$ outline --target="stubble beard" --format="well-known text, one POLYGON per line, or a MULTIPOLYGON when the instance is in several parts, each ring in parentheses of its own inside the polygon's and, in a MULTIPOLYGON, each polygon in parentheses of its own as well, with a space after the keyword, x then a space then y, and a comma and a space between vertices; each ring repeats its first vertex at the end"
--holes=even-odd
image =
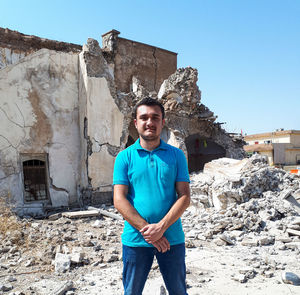
POLYGON ((160 137, 160 135, 151 135, 147 136, 147 135, 140 134, 140 137, 142 137, 142 139, 148 142, 157 141, 160 137))

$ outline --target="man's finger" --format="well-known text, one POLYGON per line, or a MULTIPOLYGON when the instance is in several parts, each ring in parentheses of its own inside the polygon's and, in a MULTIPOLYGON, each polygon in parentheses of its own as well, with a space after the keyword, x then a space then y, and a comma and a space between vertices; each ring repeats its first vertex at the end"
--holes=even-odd
POLYGON ((145 232, 148 228, 148 225, 144 226, 140 231, 141 233, 145 232))

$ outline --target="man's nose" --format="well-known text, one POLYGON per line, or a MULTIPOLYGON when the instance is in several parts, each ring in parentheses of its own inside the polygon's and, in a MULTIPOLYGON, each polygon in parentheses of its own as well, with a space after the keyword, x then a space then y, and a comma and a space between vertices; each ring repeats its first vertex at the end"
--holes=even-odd
POLYGON ((153 120, 150 118, 148 118, 147 123, 147 125, 151 126, 152 124, 153 126, 153 120))

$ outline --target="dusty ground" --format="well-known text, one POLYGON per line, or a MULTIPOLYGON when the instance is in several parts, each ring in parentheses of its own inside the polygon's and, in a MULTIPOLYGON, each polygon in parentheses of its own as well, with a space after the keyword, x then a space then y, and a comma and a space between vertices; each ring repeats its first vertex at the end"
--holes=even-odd
MULTIPOLYGON (((120 235, 122 228, 122 222, 106 217, 93 217, 77 219, 60 218, 54 221, 44 220, 25 220, 17 221, 23 235, 18 235, 17 230, 10 230, 1 236, 0 281, 0 294, 63 294, 58 292, 59 286, 66 286, 68 280, 67 294, 122 294, 122 286, 121 275, 122 271, 120 235), (77 264, 72 264, 70 269, 63 273, 57 273, 53 264, 57 252, 68 253, 75 247, 79 247, 85 256, 82 262, 77 264)), ((299 250, 293 249, 278 250, 274 245, 254 247, 243 246, 239 244, 231 246, 218 246, 212 241, 187 239, 187 252, 186 256, 188 295, 208 294, 300 294, 300 286, 295 286, 282 283, 281 276, 282 272, 286 271, 300 274, 300 257, 299 250)), ((164 285, 155 262, 144 290, 145 295, 165 294, 164 285)), ((106 210, 113 211, 113 207, 106 210)), ((186 220, 183 216, 183 225, 186 220)), ((15 222, 12 217, 11 223, 15 222)))

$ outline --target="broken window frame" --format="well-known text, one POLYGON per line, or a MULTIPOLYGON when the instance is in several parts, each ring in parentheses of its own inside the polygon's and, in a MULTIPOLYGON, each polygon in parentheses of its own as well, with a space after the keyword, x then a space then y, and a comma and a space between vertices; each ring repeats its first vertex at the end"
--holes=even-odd
MULTIPOLYGON (((32 154, 20 154, 20 169, 22 177, 23 195, 23 199, 24 203, 49 203, 50 199, 49 188, 49 183, 48 162, 48 154, 41 154, 43 153, 34 154, 30 153, 32 154), (30 196, 28 198, 27 195, 28 190, 26 189, 24 167, 24 163, 28 162, 29 161, 35 161, 33 160, 39 161, 44 163, 43 167, 39 165, 25 166, 26 167, 33 167, 29 169, 39 169, 43 168, 44 170, 45 184, 44 182, 45 187, 43 196, 40 195, 39 191, 36 199, 35 196, 33 200, 29 200, 30 196)), ((36 183, 37 187, 38 186, 42 184, 36 183)))

